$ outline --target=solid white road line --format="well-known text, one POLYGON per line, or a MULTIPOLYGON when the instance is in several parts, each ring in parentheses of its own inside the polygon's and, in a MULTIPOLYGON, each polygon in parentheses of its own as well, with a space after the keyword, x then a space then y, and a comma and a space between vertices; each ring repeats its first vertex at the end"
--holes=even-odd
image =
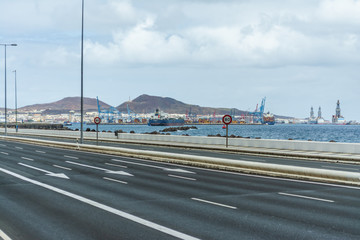
POLYGON ((0 232, 0 238, 4 240, 11 240, 11 238, 5 234, 1 229, 0 232))
POLYGON ((111 181, 120 183, 125 184, 129 184, 127 182, 114 179, 105 177, 103 177, 103 179, 111 181))
POLYGON ((214 202, 201 199, 197 198, 190 198, 193 200, 202 202, 215 205, 219 206, 233 209, 237 209, 237 207, 227 205, 219 203, 214 202))
POLYGON ((72 156, 64 155, 64 157, 72 159, 78 159, 80 158, 72 156))
POLYGON ((67 170, 71 170, 73 169, 69 168, 57 165, 52 165, 55 167, 67 170))
POLYGON ((87 204, 92 206, 114 214, 129 220, 135 222, 153 229, 178 238, 186 240, 199 240, 198 238, 188 235, 166 227, 144 219, 136 216, 108 206, 81 196, 61 189, 29 178, 2 168, 0 168, 0 171, 17 178, 22 180, 44 188, 71 198, 87 204))
POLYGON ((192 178, 185 177, 181 176, 173 175, 169 174, 168 176, 170 177, 183 179, 187 180, 196 181, 196 179, 192 178))
POLYGON ((34 152, 41 153, 45 154, 46 152, 38 150, 37 150, 34 152))
POLYGON ((325 202, 329 202, 333 203, 335 201, 331 200, 323 199, 306 196, 293 194, 279 192, 278 194, 288 196, 294 197, 307 199, 321 201, 325 202))
POLYGON ((30 161, 34 161, 34 159, 29 158, 25 157, 21 157, 21 159, 30 161))
POLYGON ((22 150, 24 148, 20 147, 16 147, 14 148, 22 150))
POLYGON ((9 155, 9 153, 4 152, 0 152, 0 153, 5 155, 9 155))

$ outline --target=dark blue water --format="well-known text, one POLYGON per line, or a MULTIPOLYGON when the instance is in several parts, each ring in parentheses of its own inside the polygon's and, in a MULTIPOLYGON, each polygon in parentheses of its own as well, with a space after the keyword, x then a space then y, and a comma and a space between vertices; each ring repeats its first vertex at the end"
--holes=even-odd
MULTIPOLYGON (((327 142, 332 140, 338 142, 345 142, 360 143, 360 125, 319 125, 297 124, 279 124, 277 125, 229 125, 229 135, 233 135, 245 137, 268 139, 284 139, 305 140, 322 141, 327 142)), ((199 129, 194 129, 183 131, 171 132, 170 135, 180 135, 187 134, 191 136, 204 136, 220 134, 225 135, 225 129, 222 129, 222 125, 195 125, 199 129)), ((159 131, 168 127, 158 127, 143 125, 99 125, 99 131, 109 131, 122 130, 126 132, 135 131, 135 133, 141 133, 159 131)), ((75 123, 68 128, 75 129, 80 129, 80 123, 75 123)), ((88 128, 92 129, 96 129, 96 125, 84 125, 84 131, 88 128)))

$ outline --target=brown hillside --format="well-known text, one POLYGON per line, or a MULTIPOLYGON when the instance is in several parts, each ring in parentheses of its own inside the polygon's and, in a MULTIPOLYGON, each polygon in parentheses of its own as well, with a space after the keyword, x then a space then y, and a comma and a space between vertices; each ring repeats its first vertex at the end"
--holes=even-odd
MULTIPOLYGON (((137 113, 150 113, 155 112, 156 108, 158 108, 162 111, 169 113, 175 113, 184 114, 188 113, 204 115, 209 114, 213 114, 216 110, 216 114, 229 114, 231 110, 230 108, 219 108, 201 107, 197 105, 186 104, 180 101, 167 97, 151 96, 144 94, 129 102, 125 102, 116 108, 121 112, 127 112, 127 104, 131 110, 137 113)), ((244 112, 235 108, 236 114, 241 114, 244 112)))
MULTIPOLYGON (((72 110, 76 111, 80 111, 81 98, 79 97, 68 97, 61 100, 55 102, 42 104, 38 104, 30 105, 20 108, 19 107, 19 111, 23 111, 24 112, 28 111, 41 110, 46 110, 52 112, 62 112, 67 113, 72 110)), ((87 111, 97 111, 98 107, 97 106, 97 102, 96 98, 84 98, 84 110, 87 111)), ((101 101, 100 102, 101 107, 105 108, 109 108, 111 106, 101 101)))

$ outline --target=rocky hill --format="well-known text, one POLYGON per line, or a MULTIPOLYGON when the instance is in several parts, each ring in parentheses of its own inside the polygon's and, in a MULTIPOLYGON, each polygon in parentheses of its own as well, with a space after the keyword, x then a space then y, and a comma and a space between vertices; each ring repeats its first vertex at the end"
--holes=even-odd
MULTIPOLYGON (((29 105, 24 107, 19 108, 19 112, 41 111, 46 114, 52 114, 67 113, 72 110, 75 111, 79 112, 80 110, 81 98, 79 97, 68 97, 58 101, 50 103, 40 104, 29 105)), ((84 111, 97 111, 98 107, 97 106, 97 99, 95 98, 84 98, 84 111)), ((108 108, 111 106, 101 101, 100 100, 100 105, 104 108, 108 108)))
MULTIPOLYGON (((248 112, 237 109, 202 107, 198 105, 187 104, 172 98, 166 97, 152 96, 144 94, 131 101, 124 102, 116 108, 123 113, 127 113, 127 107, 128 105, 131 111, 139 114, 146 113, 153 113, 158 108, 162 111, 168 113, 190 114, 199 115, 212 115, 215 111, 217 115, 225 115, 235 111, 235 115, 240 115, 245 114, 248 112)), ((80 113, 80 97, 68 97, 58 101, 50 103, 30 105, 19 108, 19 112, 29 112, 42 111, 43 114, 55 114, 68 113, 72 110, 80 113)), ((96 111, 98 110, 96 98, 84 98, 84 111, 96 111)), ((101 109, 109 109, 110 105, 104 102, 100 101, 101 109)), ((289 117, 280 116, 283 118, 291 118, 289 117)), ((281 117, 279 116, 275 115, 276 117, 281 117)))
POLYGON ((152 96, 144 94, 131 101, 125 102, 118 106, 117 109, 121 112, 127 112, 127 104, 131 110, 137 113, 150 113, 155 112, 156 108, 158 108, 162 111, 168 113, 175 113, 184 114, 188 113, 203 115, 213 114, 215 111, 217 115, 218 114, 229 114, 230 112, 235 110, 236 114, 241 114, 246 112, 237 109, 223 108, 219 108, 203 107, 196 105, 187 104, 169 97, 164 97, 152 96))

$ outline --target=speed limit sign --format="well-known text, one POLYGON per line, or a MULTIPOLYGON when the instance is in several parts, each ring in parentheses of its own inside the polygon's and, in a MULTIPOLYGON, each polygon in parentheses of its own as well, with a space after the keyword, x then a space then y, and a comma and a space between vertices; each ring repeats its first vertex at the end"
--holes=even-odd
POLYGON ((223 123, 227 125, 231 123, 232 121, 232 117, 229 115, 224 115, 222 119, 223 123))
POLYGON ((95 125, 96 124, 100 124, 101 123, 101 119, 99 117, 95 117, 94 120, 95 125))

